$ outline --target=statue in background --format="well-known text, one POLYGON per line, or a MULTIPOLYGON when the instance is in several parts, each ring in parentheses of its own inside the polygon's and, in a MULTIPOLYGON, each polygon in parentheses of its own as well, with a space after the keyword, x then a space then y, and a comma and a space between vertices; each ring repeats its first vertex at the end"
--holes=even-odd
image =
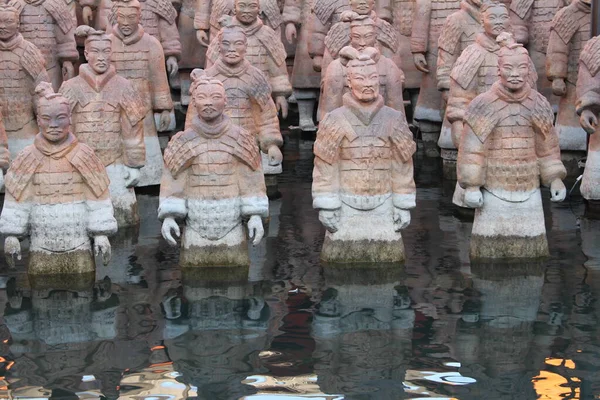
POLYGON ((552 91, 555 95, 560 97, 558 112, 556 122, 556 131, 558 135, 561 150, 580 151, 586 151, 587 136, 585 131, 581 128, 575 108, 577 98, 576 94, 577 74, 581 51, 590 37, 591 31, 591 0, 574 0, 572 3, 558 11, 550 26, 550 34, 546 56, 546 73, 548 78, 552 83, 552 91))
POLYGON ((47 274, 85 273, 95 271, 94 255, 102 254, 104 265, 110 261, 111 249, 107 236, 116 233, 117 226, 109 193, 109 180, 103 164, 90 147, 78 141, 70 129, 71 106, 68 99, 53 92, 50 83, 41 83, 36 90, 39 94, 37 112, 38 123, 40 130, 33 144, 26 147, 12 163, 6 176, 5 199, 0 219, 0 233, 6 236, 4 248, 9 264, 14 266, 14 257, 21 259, 21 248, 19 240, 26 237, 30 239, 28 273, 40 275, 47 274))
MULTIPOLYGON (((208 77, 220 80, 223 84, 227 97, 225 112, 234 124, 243 128, 252 134, 256 139, 261 151, 263 170, 264 174, 274 174, 281 173, 281 164, 283 156, 279 148, 283 145, 276 108, 271 96, 271 88, 264 74, 250 63, 246 58, 248 43, 245 32, 239 25, 225 25, 218 36, 220 40, 220 56, 211 67, 204 71, 199 69, 192 72, 192 77, 197 76, 203 73, 208 77)), ((192 101, 186 115, 186 129, 191 127, 198 112, 192 101)))
POLYGON ((146 153, 146 164, 141 170, 141 175, 137 186, 159 185, 163 165, 162 156, 153 112, 160 113, 158 130, 163 131, 167 129, 171 123, 171 118, 170 114, 173 107, 164 61, 163 50, 158 40, 146 33, 141 24, 141 7, 138 0, 120 0, 114 4, 117 22, 110 36, 112 43, 112 59, 118 74, 130 81, 143 100, 145 117, 143 122, 146 153))
POLYGON ((346 71, 350 92, 343 96, 343 106, 327 114, 321 124, 314 148, 315 157, 313 175, 313 207, 319 210, 319 218, 327 230, 320 259, 326 262, 398 262, 405 260, 404 248, 400 231, 410 224, 410 209, 415 207, 416 188, 413 178, 413 163, 412 159, 416 146, 409 129, 404 114, 386 106, 379 92, 379 79, 376 62, 369 52, 363 52, 355 59, 348 62, 346 71))
POLYGON ((46 71, 44 57, 36 46, 24 39, 19 30, 19 12, 15 7, 0 4, 0 66, 0 104, 3 115, 4 126, 8 140, 8 147, 13 160, 21 150, 32 143, 38 130, 34 107, 34 94, 36 86, 42 82, 49 82, 50 80, 46 71))
POLYGON ((92 148, 105 167, 110 180, 110 192, 116 219, 120 227, 133 225, 139 222, 136 196, 133 188, 139 180, 140 170, 145 164, 145 150, 143 130, 143 122, 146 112, 145 105, 131 82, 117 74, 115 68, 111 63, 112 54, 111 39, 102 31, 97 31, 85 24, 76 29, 77 36, 85 37, 85 47, 84 54, 88 63, 80 66, 78 76, 64 83, 59 91, 71 102, 72 126, 73 132, 78 139, 92 148))
POLYGON ((561 161, 558 139, 553 127, 553 113, 549 102, 529 85, 531 62, 527 51, 521 45, 514 44, 501 48, 498 56, 499 80, 486 92, 476 97, 469 105, 463 120, 465 125, 459 148, 457 169, 459 185, 465 189, 465 205, 476 209, 472 233, 470 254, 472 259, 515 258, 536 258, 549 255, 540 190, 540 183, 550 187, 551 200, 557 202, 564 200, 567 191, 562 181, 566 175, 566 170, 561 161))
POLYGON ((379 89, 386 105, 398 111, 404 113, 403 93, 404 75, 392 60, 379 52, 375 47, 377 45, 378 31, 375 21, 367 16, 349 12, 347 16, 350 21, 350 45, 343 48, 336 53, 336 59, 328 65, 323 79, 321 96, 319 108, 319 121, 323 118, 325 114, 337 108, 342 106, 342 97, 348 90, 346 75, 344 64, 350 59, 358 57, 357 53, 369 48, 378 54, 375 58, 380 81, 379 89), (353 53, 350 57, 349 52, 353 53))
POLYGON ((172 245, 177 245, 173 235, 179 236, 180 230, 176 220, 185 220, 180 261, 181 267, 224 266, 249 266, 247 243, 242 218, 249 218, 247 223, 250 237, 255 245, 261 241, 264 231, 261 218, 268 216, 268 201, 259 152, 254 135, 233 123, 230 118, 223 113, 227 99, 225 89, 219 79, 201 76, 194 79, 191 90, 194 105, 199 115, 193 118, 191 127, 173 136, 165 152, 165 167, 161 184, 160 203, 158 215, 162 223, 162 236, 172 245))
POLYGON ((73 62, 77 61, 79 57, 74 36, 75 22, 73 16, 66 3, 62 0, 40 0, 36 1, 18 0, 11 0, 7 3, 16 8, 20 16, 20 31, 24 38, 34 44, 43 54, 45 61, 45 67, 55 90, 59 88, 63 80, 68 80, 74 76, 74 69, 73 62))
POLYGON ((583 197, 588 200, 596 201, 600 201, 600 135, 598 132, 598 115, 600 111, 600 61, 600 37, 597 36, 588 41, 582 52, 579 64, 579 71, 577 80, 576 95, 577 98, 576 107, 577 114, 580 115, 580 121, 581 125, 586 132, 591 135, 589 141, 587 158, 580 190, 583 197))
MULTIPOLYGON (((246 59, 263 73, 268 79, 276 105, 283 118, 287 118, 288 108, 287 97, 291 96, 292 90, 288 75, 286 63, 286 53, 280 37, 272 29, 265 25, 258 17, 260 11, 259 0, 235 0, 235 17, 230 21, 223 22, 224 25, 238 25, 244 32, 247 39, 247 52, 246 59)), ((207 68, 217 61, 220 55, 221 38, 219 34, 212 38, 207 53, 207 68)), ((223 18, 228 19, 227 15, 223 18)))

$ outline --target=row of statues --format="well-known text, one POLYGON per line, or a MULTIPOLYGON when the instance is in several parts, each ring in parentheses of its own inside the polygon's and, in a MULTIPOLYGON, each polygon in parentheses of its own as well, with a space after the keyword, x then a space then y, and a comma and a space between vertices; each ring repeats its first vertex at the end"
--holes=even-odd
MULTIPOLYGON (((21 258, 20 238, 30 236, 30 273, 63 273, 65 266, 77 266, 79 273, 94 270, 94 253, 110 260, 109 236, 122 227, 139 223, 134 187, 161 183, 159 214, 163 237, 174 246, 182 235, 182 266, 248 265, 247 235, 255 245, 261 241, 269 206, 264 175, 281 173, 283 142, 276 113, 286 117, 292 88, 285 65, 285 48, 274 30, 258 19, 261 9, 257 0, 236 0, 233 15, 222 15, 206 54, 206 69, 191 70, 190 100, 184 130, 173 136, 162 155, 157 132, 173 125, 171 87, 179 70, 177 58, 182 52, 165 36, 158 39, 144 30, 146 26, 157 35, 169 32, 151 17, 145 1, 121 0, 111 6, 107 19, 115 22, 109 33, 81 24, 71 35, 83 39, 86 63, 79 66, 77 76, 65 80, 58 88, 42 52, 19 32, 27 26, 23 10, 12 4, 0 5, 0 49, 4 68, 0 74, 6 85, 3 105, 3 166, 7 168, 5 205, 0 218, 0 232, 6 235, 5 253, 21 258)), ((548 254, 541 198, 540 184, 550 188, 552 201, 564 201, 566 169, 561 160, 561 143, 574 135, 562 132, 561 107, 556 125, 551 102, 536 89, 539 79, 535 62, 521 43, 524 26, 514 22, 515 7, 492 1, 480 5, 463 0, 460 10, 448 16, 438 40, 437 86, 447 107, 440 140, 449 134, 451 146, 457 149, 455 204, 476 209, 471 246, 472 258, 539 258, 548 254)), ((356 0, 322 9, 315 2, 309 47, 315 69, 324 70, 318 115, 321 122, 314 147, 313 204, 326 231, 321 259, 327 262, 403 262, 405 255, 400 231, 410 225, 410 210, 417 205, 412 160, 417 147, 407 121, 402 94, 407 80, 397 56, 398 36, 392 25, 377 16, 374 1, 356 0)), ((581 53, 580 84, 569 105, 589 134, 598 127, 595 73, 599 62, 596 37, 581 51, 555 41, 586 32, 578 18, 575 24, 552 26, 547 63, 554 93, 570 93, 569 56, 581 53), (562 68, 552 61, 563 58, 562 68)), ((592 200, 598 179, 597 140, 593 134, 590 162, 583 179, 582 194, 592 200)), ((587 6, 578 1, 573 15, 567 6, 554 19, 571 18, 587 6)), ((66 58, 62 65, 67 79, 72 66, 66 58)), ((430 64, 426 58, 414 56, 424 69, 430 64)), ((198 40, 206 43, 205 29, 199 29, 198 40)), ((424 82, 419 96, 427 94, 424 82)), ((294 36, 292 27, 284 33, 294 36)))

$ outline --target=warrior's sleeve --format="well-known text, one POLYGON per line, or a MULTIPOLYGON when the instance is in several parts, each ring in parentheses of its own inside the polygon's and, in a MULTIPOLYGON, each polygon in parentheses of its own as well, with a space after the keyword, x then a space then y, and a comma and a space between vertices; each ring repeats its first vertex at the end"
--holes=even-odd
POLYGON ((413 17, 411 40, 410 46, 411 50, 411 53, 426 53, 428 49, 428 43, 431 13, 431 0, 415 0, 415 5, 413 17))
POLYGON ((131 84, 124 91, 121 106, 121 129, 124 147, 124 161, 127 166, 131 168, 142 168, 145 164, 145 159, 146 155, 143 129, 144 113, 145 108, 141 99, 131 84))
MULTIPOLYGON (((102 235, 109 236, 115 234, 117 231, 117 222, 114 216, 114 212, 108 186, 100 193, 90 186, 90 184, 87 184, 85 193, 86 197, 86 207, 88 212, 87 219, 87 231, 89 236, 95 236, 102 235)), ((97 160, 98 165, 102 164, 97 160)), ((105 170, 102 175, 106 175, 105 170)), ((106 176, 106 180, 108 183, 108 177, 106 176)))
POLYGON ((532 23, 531 18, 532 13, 531 10, 522 18, 513 11, 511 9, 510 14, 510 22, 515 41, 520 44, 527 45, 529 40, 529 27, 532 23))
POLYGON ((30 190, 26 188, 22 196, 20 201, 17 201, 9 190, 6 190, 3 208, 0 217, 0 233, 5 236, 15 236, 21 238, 27 236, 29 233, 29 218, 31 213, 32 205, 27 195, 30 190))
POLYGON ((538 160, 541 181, 543 185, 548 186, 556 179, 564 179, 566 176, 566 170, 561 160, 558 136, 554 128, 553 123, 554 115, 550 104, 546 98, 537 92, 537 97, 535 105, 532 111, 532 117, 533 127, 535 134, 535 147, 538 160))
MULTIPOLYGON (((29 43, 25 46, 21 60, 21 64, 34 81, 30 91, 33 96, 35 89, 40 82, 50 82, 49 76, 45 68, 45 60, 39 49, 31 43, 29 43)), ((37 96, 34 96, 34 104, 36 101, 37 96)))
POLYGON ((187 205, 185 191, 185 186, 187 182, 188 173, 188 169, 183 169, 175 176, 173 176, 169 168, 164 164, 161 181, 158 213, 158 217, 161 221, 167 218, 172 218, 182 220, 187 216, 187 205))
POLYGON ((251 98, 256 127, 259 129, 258 136, 258 140, 260 148, 263 152, 267 153, 269 148, 274 145, 280 148, 283 144, 283 140, 279 126, 279 121, 277 115, 277 108, 271 96, 270 86, 261 72, 260 76, 255 76, 255 91, 251 98))
MULTIPOLYGON (((309 29, 310 35, 308 41, 308 52, 310 57, 313 58, 316 56, 323 56, 325 49, 325 38, 331 26, 331 21, 324 22, 319 19, 314 10, 311 13, 309 20, 309 29)), ((314 0, 316 4, 312 7, 318 6, 318 0, 314 0)))
POLYGON ((2 113, 0 111, 0 169, 4 170, 8 169, 10 162, 10 153, 8 149, 8 140, 4 124, 3 119, 2 113))
POLYGON ((286 24, 291 23, 298 25, 301 23, 302 0, 285 0, 282 15, 283 22, 286 24))
POLYGON ((570 41, 572 28, 564 25, 569 22, 570 8, 566 7, 558 11, 551 24, 551 28, 546 55, 546 73, 549 80, 552 81, 555 79, 566 79, 568 74, 568 57, 570 49, 570 41))
POLYGON ((392 198, 394 207, 404 209, 413 209, 416 205, 416 186, 414 180, 413 155, 416 150, 416 145, 408 126, 405 116, 401 115, 394 124, 394 133, 391 138, 391 142, 393 151, 392 168, 392 186, 393 194, 392 198))
MULTIPOLYGON (((194 19, 194 28, 197 30, 204 30, 208 31, 210 28, 210 13, 212 1, 210 0, 196 0, 196 5, 194 19)), ((214 38, 210 38, 211 40, 214 38)))
POLYGON ((478 136, 474 132, 469 123, 465 123, 458 152, 457 167, 457 177, 459 185, 464 189, 471 188, 479 188, 484 186, 486 173, 485 166, 487 149, 486 142, 482 142, 478 136))
POLYGON ((272 91, 273 97, 283 96, 287 98, 292 94, 292 87, 289 78, 285 61, 278 66, 273 58, 274 57, 268 57, 269 77, 269 81, 272 91))
POLYGON ((400 70, 394 62, 388 59, 387 74, 386 78, 388 81, 386 84, 386 105, 404 114, 405 114, 403 95, 403 91, 405 79, 404 73, 400 70))
POLYGON ((450 88, 446 112, 446 116, 449 122, 452 123, 458 121, 462 121, 464 118, 466 109, 471 102, 477 95, 477 80, 473 78, 466 88, 461 87, 452 77, 450 80, 450 88))
POLYGON ((62 61, 77 61, 79 58, 79 54, 77 50, 76 45, 74 33, 75 26, 73 23, 69 24, 63 24, 63 27, 56 22, 54 27, 57 46, 56 51, 57 57, 62 61), (63 30, 64 26, 68 26, 68 29, 63 30))
POLYGON ((181 59, 182 50, 179 32, 175 23, 171 23, 163 18, 159 18, 159 22, 160 40, 163 50, 164 56, 167 57, 174 56, 177 60, 181 59))
POLYGON ((580 115, 585 110, 590 110, 597 115, 600 113, 600 75, 598 72, 600 69, 600 57, 598 57, 600 37, 591 39, 584 49, 579 64, 579 69, 576 90, 576 112, 580 115))
POLYGON ((149 78, 149 82, 151 87, 152 107, 154 111, 172 110, 173 106, 170 90, 168 82, 163 51, 159 41, 150 35, 145 36, 151 41, 150 46, 150 58, 149 67, 150 71, 149 78))
POLYGON ((343 97, 345 82, 345 77, 344 68, 338 59, 330 63, 325 74, 325 78, 323 79, 322 90, 320 113, 320 120, 328 113, 343 105, 343 97))
POLYGON ((449 90, 450 86, 450 74, 453 67, 458 57, 458 50, 455 48, 452 53, 440 47, 438 48, 437 71, 437 86, 438 90, 449 90))
POLYGON ((335 210, 341 207, 341 201, 339 191, 340 184, 339 179, 339 156, 340 126, 336 122, 335 116, 331 113, 328 113, 320 124, 320 129, 315 142, 314 149, 315 158, 314 161, 312 190, 313 204, 313 208, 320 210, 335 210))
POLYGON ((242 216, 252 216, 257 215, 261 217, 267 217, 269 213, 269 204, 264 180, 264 176, 262 168, 253 169, 245 163, 237 160, 238 174, 238 185, 240 193, 241 212, 242 216))
POLYGON ((450 86, 450 76, 452 69, 460 54, 459 48, 460 44, 460 39, 463 30, 460 19, 456 13, 449 16, 443 28, 438 41, 437 77, 437 86, 438 90, 449 90, 450 86))

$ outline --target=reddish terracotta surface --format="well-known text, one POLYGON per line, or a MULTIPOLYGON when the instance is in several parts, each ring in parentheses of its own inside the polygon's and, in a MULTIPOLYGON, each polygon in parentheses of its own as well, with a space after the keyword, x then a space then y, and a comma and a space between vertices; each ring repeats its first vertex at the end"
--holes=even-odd
POLYGON ((531 66, 527 51, 519 45, 513 44, 501 49, 498 55, 499 80, 486 92, 476 97, 469 105, 463 119, 465 125, 459 148, 457 172, 459 185, 465 189, 465 205, 477 209, 472 233, 471 258, 533 258, 548 255, 540 190, 540 183, 549 187, 553 201, 562 201, 566 195, 566 189, 562 181, 567 172, 561 161, 557 135, 553 128, 553 113, 549 102, 528 84, 531 66))
POLYGON ((559 136, 561 150, 586 150, 586 134, 579 124, 579 119, 575 111, 577 72, 579 59, 581 51, 590 37, 591 11, 591 3, 587 0, 574 0, 571 4, 565 7, 558 12, 552 21, 546 56, 546 75, 552 83, 552 90, 554 94, 560 97, 559 106, 556 123, 556 129, 559 136))
POLYGON ((588 41, 582 52, 579 67, 579 71, 577 85, 577 97, 576 110, 580 117, 580 121, 581 125, 590 136, 587 159, 580 190, 583 197, 589 200, 600 200, 600 139, 598 119, 598 114, 600 110, 600 61, 600 37, 597 36, 588 41))
POLYGON ((116 214, 120 227, 138 223, 137 204, 133 188, 139 179, 139 169, 145 165, 145 148, 143 130, 143 122, 146 112, 143 101, 130 81, 116 74, 115 68, 110 63, 112 52, 112 44, 108 35, 87 26, 80 26, 76 31, 77 35, 86 37, 85 44, 85 54, 88 64, 81 64, 78 76, 62 84, 60 91, 71 102, 72 124, 73 132, 78 139, 92 148, 107 169, 111 181, 110 190, 116 214), (103 129, 97 130, 100 125, 103 129))
POLYGON ((141 20, 141 6, 137 0, 116 2, 117 23, 113 28, 110 36, 113 45, 112 49, 113 53, 112 60, 118 74, 130 81, 143 100, 145 116, 143 124, 146 150, 146 162, 141 171, 141 176, 138 186, 154 185, 159 183, 162 169, 162 156, 157 135, 157 127, 154 121, 153 112, 161 113, 159 130, 165 130, 170 124, 170 111, 173 107, 165 66, 163 50, 158 40, 145 32, 144 28, 139 24, 141 20))
POLYGON ((184 267, 199 266, 236 266, 249 264, 246 237, 241 218, 249 217, 248 225, 249 235, 255 245, 259 243, 264 233, 261 218, 268 216, 268 202, 261 164, 261 158, 254 134, 236 125, 223 113, 227 99, 223 84, 219 80, 204 76, 194 78, 191 90, 194 105, 197 109, 198 116, 193 118, 190 127, 174 136, 165 151, 165 165, 161 185, 159 219, 163 220, 162 234, 170 244, 176 245, 173 235, 179 236, 179 228, 174 219, 185 219, 185 224, 180 262, 184 267))
MULTIPOLYGON (((269 155, 269 165, 276 166, 281 165, 282 155, 279 148, 284 143, 280 132, 276 106, 272 99, 269 83, 263 73, 246 59, 247 49, 247 40, 243 29, 235 25, 223 28, 219 35, 221 39, 220 48, 220 56, 213 65, 205 71, 199 70, 192 71, 192 76, 199 77, 203 74, 208 78, 217 79, 223 83, 227 97, 225 112, 231 119, 232 123, 243 128, 255 136, 262 152, 269 155)), ((192 101, 188 109, 186 117, 186 128, 190 128, 199 112, 192 101)))
POLYGON ((330 262, 355 262, 359 261, 384 262, 395 262, 404 260, 404 253, 400 231, 410 223, 410 209, 415 206, 415 189, 412 156, 416 148, 404 114, 386 106, 379 92, 379 79, 375 60, 366 52, 347 64, 347 71, 351 92, 344 95, 343 106, 326 115, 321 124, 314 147, 315 157, 313 175, 313 207, 319 210, 319 218, 327 230, 321 258, 330 262))
POLYGON ((39 98, 37 112, 40 131, 33 144, 26 147, 12 163, 7 173, 5 201, 0 218, 0 232, 7 236, 4 248, 12 263, 15 256, 20 259, 21 253, 19 240, 29 236, 30 246, 29 273, 43 274, 56 273, 89 272, 94 270, 93 252, 102 253, 105 265, 110 260, 110 244, 106 236, 116 232, 117 226, 108 190, 109 180, 104 166, 90 147, 78 141, 70 130, 70 101, 61 95, 54 94, 50 83, 43 83, 38 86, 39 98))
POLYGON ((45 61, 43 56, 36 46, 24 39, 19 32, 19 17, 18 10, 11 6, 2 5, 0 9, 0 22, 5 26, 4 31, 0 36, 0 88, 0 103, 3 114, 4 127, 8 138, 8 147, 11 153, 12 159, 25 147, 31 144, 38 131, 34 110, 34 96, 35 88, 39 83, 50 81, 45 68, 45 61))
POLYGON ((74 70, 72 62, 77 61, 79 57, 77 50, 74 36, 75 22, 71 11, 63 0, 12 0, 8 3, 20 11, 20 31, 25 39, 34 44, 43 54, 45 61, 45 66, 55 90, 61 85, 64 76, 67 80, 74 76, 74 70))

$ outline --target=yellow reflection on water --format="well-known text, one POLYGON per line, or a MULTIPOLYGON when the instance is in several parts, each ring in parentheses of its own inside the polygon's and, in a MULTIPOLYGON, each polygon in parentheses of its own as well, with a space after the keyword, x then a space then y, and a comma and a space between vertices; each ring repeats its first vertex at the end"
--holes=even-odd
MULTIPOLYGON (((580 389, 575 387, 573 391, 569 386, 569 381, 565 378, 555 373, 547 371, 541 371, 540 374, 532 379, 533 385, 535 390, 538 395, 538 399, 555 400, 568 398, 573 400, 580 399, 580 389)), ((556 364, 547 363, 554 366, 556 364)))

